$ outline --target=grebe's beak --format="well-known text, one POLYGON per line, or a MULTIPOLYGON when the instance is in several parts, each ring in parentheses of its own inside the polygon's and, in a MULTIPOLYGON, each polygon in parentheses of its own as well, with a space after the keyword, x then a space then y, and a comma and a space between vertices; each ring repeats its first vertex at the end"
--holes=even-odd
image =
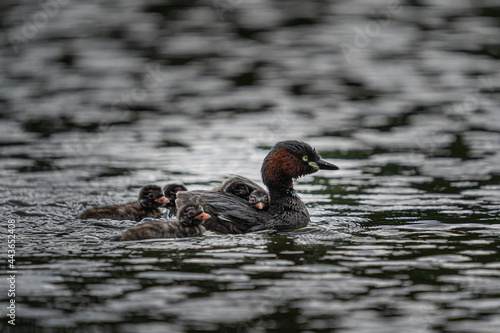
POLYGON ((162 196, 154 200, 156 203, 163 204, 168 204, 170 201, 164 196, 162 196))
POLYGON ((203 212, 201 213, 195 217, 194 218, 194 219, 202 221, 209 219, 211 216, 208 214, 203 212))
MULTIPOLYGON (((319 160, 315 162, 310 162, 313 163, 314 163, 318 169, 325 170, 339 170, 339 167, 333 164, 320 159, 321 160, 319 160)), ((312 164, 311 167, 312 165, 314 169, 314 167, 312 164)))
POLYGON ((255 206, 257 209, 262 210, 263 210, 264 206, 265 206, 263 202, 258 202, 255 206))

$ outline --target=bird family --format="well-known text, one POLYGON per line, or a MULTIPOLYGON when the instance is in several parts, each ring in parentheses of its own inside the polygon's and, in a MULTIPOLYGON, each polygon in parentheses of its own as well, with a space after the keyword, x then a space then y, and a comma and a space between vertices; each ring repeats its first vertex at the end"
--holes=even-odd
POLYGON ((90 209, 83 212, 78 218, 83 219, 100 219, 104 218, 140 221, 145 218, 161 218, 163 206, 169 209, 171 213, 176 214, 176 219, 172 221, 155 220, 146 222, 129 229, 114 239, 119 241, 140 240, 144 239, 185 237, 201 235, 206 229, 226 234, 239 234, 264 230, 285 230, 305 227, 310 221, 309 211, 293 188, 293 180, 320 170, 339 170, 337 166, 321 159, 315 149, 305 142, 293 140, 277 142, 264 159, 261 169, 261 176, 267 190, 244 176, 235 176, 226 180, 219 186, 211 190, 196 190, 190 191, 182 184, 169 184, 162 189, 155 185, 144 186, 141 190, 137 201, 131 203, 90 209))

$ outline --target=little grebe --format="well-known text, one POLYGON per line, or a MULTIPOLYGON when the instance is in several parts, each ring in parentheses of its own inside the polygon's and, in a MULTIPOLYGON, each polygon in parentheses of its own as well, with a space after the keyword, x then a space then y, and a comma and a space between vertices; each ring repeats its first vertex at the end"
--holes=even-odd
POLYGON ((165 206, 173 215, 177 214, 177 208, 175 204, 175 201, 177 197, 177 192, 182 191, 187 191, 187 189, 184 185, 180 184, 174 184, 169 184, 164 187, 163 190, 165 197, 170 201, 165 206))
POLYGON ((162 216, 162 211, 161 207, 170 202, 164 195, 160 187, 153 185, 147 185, 142 188, 137 201, 131 203, 120 205, 114 205, 89 209, 83 212, 78 218, 81 219, 102 219, 106 218, 118 220, 132 220, 139 221, 147 217, 151 217, 158 218, 162 216))
POLYGON ((262 190, 254 190, 254 191, 250 193, 248 201, 255 208, 261 210, 267 210, 269 207, 270 202, 269 201, 269 195, 266 191, 262 190))
POLYGON ((247 201, 231 194, 220 192, 204 192, 200 191, 182 192, 177 193, 176 205, 181 206, 189 202, 196 203, 202 206, 212 217, 205 222, 205 228, 223 233, 243 233, 265 229, 272 229, 279 230, 306 227, 310 220, 309 212, 304 204, 293 188, 293 180, 306 175, 314 173, 321 169, 326 170, 339 170, 337 166, 322 160, 317 152, 307 143, 294 140, 288 140, 276 143, 264 160, 261 169, 261 174, 264 184, 268 187, 270 204, 267 211, 257 211, 249 205, 247 201))
POLYGON ((205 230, 205 228, 200 224, 211 216, 204 212, 201 206, 194 204, 187 204, 179 209, 177 216, 177 220, 168 222, 156 221, 148 222, 137 226, 127 230, 120 236, 114 239, 120 241, 151 239, 162 238, 176 238, 202 235, 205 230))
POLYGON ((237 196, 248 201, 250 205, 259 210, 264 210, 268 208, 269 204, 269 196, 266 190, 254 182, 247 178, 239 175, 235 175, 225 181, 219 186, 213 189, 212 191, 217 192, 224 192, 236 195, 237 196))

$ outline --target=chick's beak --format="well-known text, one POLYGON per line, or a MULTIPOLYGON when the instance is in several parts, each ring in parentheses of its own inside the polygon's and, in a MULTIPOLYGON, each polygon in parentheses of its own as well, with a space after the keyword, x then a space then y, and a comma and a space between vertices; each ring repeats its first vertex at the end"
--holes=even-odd
POLYGON ((260 210, 262 210, 264 207, 265 206, 263 202, 259 202, 254 206, 260 210))
POLYGON ((164 196, 162 196, 160 197, 156 199, 155 198, 155 202, 159 203, 160 204, 168 204, 170 201, 164 196))
POLYGON ((316 161, 316 163, 319 169, 324 170, 339 170, 339 167, 333 164, 320 159, 321 160, 316 161))
POLYGON ((194 218, 194 219, 202 221, 209 219, 211 216, 208 214, 203 212, 201 213, 194 218))

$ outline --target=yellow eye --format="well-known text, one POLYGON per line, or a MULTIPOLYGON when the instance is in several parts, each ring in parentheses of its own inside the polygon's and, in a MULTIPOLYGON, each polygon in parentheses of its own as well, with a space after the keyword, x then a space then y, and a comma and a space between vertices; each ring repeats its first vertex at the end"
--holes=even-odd
POLYGON ((302 157, 303 161, 307 162, 308 161, 308 157, 309 156, 305 155, 302 157))

